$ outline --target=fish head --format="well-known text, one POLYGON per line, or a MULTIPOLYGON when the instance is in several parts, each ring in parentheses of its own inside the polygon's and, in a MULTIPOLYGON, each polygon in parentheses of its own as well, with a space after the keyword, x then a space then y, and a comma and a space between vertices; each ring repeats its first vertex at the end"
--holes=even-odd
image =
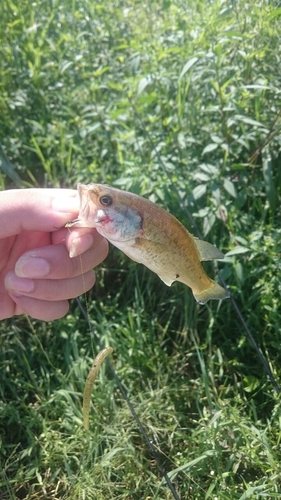
POLYGON ((118 241, 119 242, 128 241, 138 237, 142 231, 142 217, 137 208, 133 207, 132 201, 128 193, 109 186, 97 184, 87 184, 89 185, 78 184, 77 187, 80 199, 80 208, 78 218, 74 221, 68 222, 67 227, 74 225, 78 227, 95 227, 99 233, 110 241, 118 241))

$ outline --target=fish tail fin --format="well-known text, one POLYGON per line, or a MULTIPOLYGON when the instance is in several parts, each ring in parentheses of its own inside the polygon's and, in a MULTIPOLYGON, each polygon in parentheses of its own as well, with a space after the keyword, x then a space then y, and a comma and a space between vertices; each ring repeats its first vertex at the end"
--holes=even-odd
POLYGON ((197 302, 201 304, 205 304, 207 301, 211 299, 220 300, 227 298, 230 296, 229 292, 213 280, 211 280, 210 287, 199 293, 193 293, 195 298, 197 302))

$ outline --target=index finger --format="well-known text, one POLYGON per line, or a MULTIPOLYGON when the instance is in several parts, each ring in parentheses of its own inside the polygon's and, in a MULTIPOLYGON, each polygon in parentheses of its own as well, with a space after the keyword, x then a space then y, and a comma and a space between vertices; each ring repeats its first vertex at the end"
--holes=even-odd
POLYGON ((76 190, 54 189, 17 189, 0 192, 0 215, 1 237, 9 237, 18 234, 24 230, 31 231, 42 231, 51 232, 65 225, 67 221, 71 220, 77 216, 79 209, 79 198, 76 190))

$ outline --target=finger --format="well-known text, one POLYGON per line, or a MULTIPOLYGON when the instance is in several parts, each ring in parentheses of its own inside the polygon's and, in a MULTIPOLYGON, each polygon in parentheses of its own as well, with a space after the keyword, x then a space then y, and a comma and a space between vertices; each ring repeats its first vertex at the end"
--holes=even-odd
POLYGON ((19 315, 26 314, 31 317, 38 320, 45 321, 52 321, 61 318, 66 315, 69 309, 69 302, 65 300, 54 302, 50 302, 24 296, 15 296, 11 296, 15 304, 13 315, 19 315))
POLYGON ((108 249, 107 241, 102 238, 97 238, 97 241, 85 252, 81 256, 71 259, 65 246, 63 245, 52 245, 36 248, 25 253, 17 260, 15 267, 15 274, 20 278, 31 278, 36 279, 41 278, 58 280, 78 276, 90 270, 95 267, 103 261, 107 255, 108 249))
POLYGON ((10 295, 17 296, 27 296, 38 299, 42 301, 48 301, 52 302, 70 299, 81 295, 93 287, 95 280, 95 273, 91 270, 81 276, 67 279, 58 279, 54 280, 50 279, 46 280, 38 279, 20 278, 12 271, 7 274, 4 281, 6 289, 10 295))
POLYGON ((11 236, 19 233, 24 230, 35 231, 44 231, 48 232, 53 231, 65 225, 66 222, 77 216, 79 209, 79 203, 78 194, 76 190, 46 189, 28 189, 22 190, 8 190, 0 193, 0 216, 1 238, 11 236))
MULTIPOLYGON (((54 244, 64 243, 68 249, 69 255, 72 258, 80 255, 87 250, 93 245, 102 240, 104 238, 93 228, 80 228, 73 230, 68 228, 64 228, 60 230, 55 232, 54 232, 52 236, 52 240, 54 244)), ((108 251, 108 244, 107 242, 103 244, 108 251)))
POLYGON ((0 292, 0 320, 2 320, 10 318, 14 315, 14 311, 15 305, 13 300, 10 296, 6 291, 4 291, 0 292))
POLYGON ((48 279, 54 279, 54 280, 71 278, 82 274, 97 266, 106 258, 108 251, 108 244, 106 240, 102 239, 80 256, 71 259, 68 254, 67 249, 62 245, 51 245, 30 250, 21 256, 16 263, 14 272, 19 278, 48 279))

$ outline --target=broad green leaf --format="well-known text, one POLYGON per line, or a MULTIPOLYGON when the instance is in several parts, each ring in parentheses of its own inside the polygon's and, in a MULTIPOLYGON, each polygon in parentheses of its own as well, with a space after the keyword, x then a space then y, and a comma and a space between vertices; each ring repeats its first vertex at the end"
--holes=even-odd
POLYGON ((207 163, 201 163, 199 166, 200 169, 207 173, 211 174, 213 176, 218 174, 218 168, 215 166, 211 164, 207 163))
POLYGON ((214 143, 221 144, 223 141, 223 139, 217 135, 213 134, 211 134, 211 138, 214 143))
POLYGON ((146 87, 152 83, 152 79, 151 75, 147 75, 147 76, 141 79, 138 85, 138 95, 139 95, 144 91, 146 87))
POLYGON ((216 143, 211 143, 205 147, 202 153, 203 155, 212 151, 216 150, 218 148, 218 144, 216 143))
POLYGON ((184 66, 180 74, 180 77, 178 78, 182 78, 191 67, 198 61, 198 57, 193 57, 195 58, 190 59, 184 66))
POLYGON ((194 175, 194 180, 199 181, 208 182, 210 180, 210 176, 202 172, 196 172, 194 175))
POLYGON ((247 116, 241 115, 236 114, 235 116, 234 114, 234 119, 238 120, 236 121, 241 121, 247 124, 257 127, 265 129, 265 128, 264 124, 247 116))
POLYGON ((238 197, 237 196, 236 190, 234 185, 232 181, 227 178, 225 178, 224 181, 224 187, 227 192, 234 198, 238 197))
POLYGON ((216 219, 215 213, 209 212, 203 220, 203 235, 206 236, 210 231, 215 223, 216 219))
POLYGON ((192 191, 193 196, 195 200, 196 200, 200 198, 205 194, 207 189, 207 185, 206 184, 202 184, 200 185, 195 187, 192 191))
POLYGON ((225 256, 230 256, 242 254, 246 253, 251 251, 252 250, 248 248, 243 246, 238 245, 232 250, 226 253, 225 256))
POLYGON ((244 246, 246 247, 248 242, 246 238, 240 236, 235 234, 234 238, 236 242, 237 241, 242 245, 240 246, 244 246))

